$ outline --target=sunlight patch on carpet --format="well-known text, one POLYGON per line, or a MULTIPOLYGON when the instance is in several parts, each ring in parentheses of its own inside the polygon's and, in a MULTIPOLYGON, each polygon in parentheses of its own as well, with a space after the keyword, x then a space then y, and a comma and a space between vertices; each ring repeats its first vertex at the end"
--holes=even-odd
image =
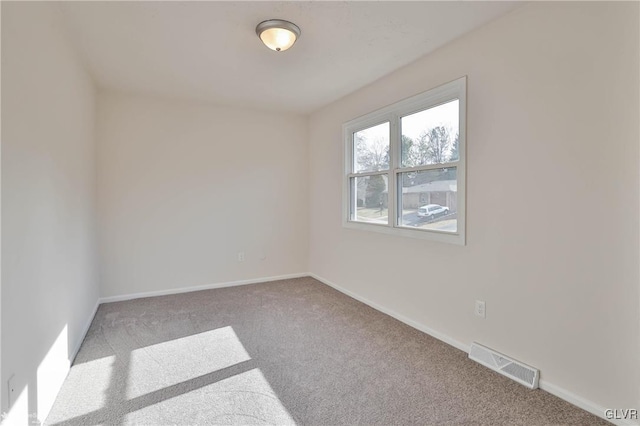
POLYGON ((295 421, 278 397, 258 367, 250 370, 227 378, 196 390, 176 396, 159 404, 143 408, 127 415, 126 420, 130 423, 135 423, 152 419, 159 424, 231 424, 284 425, 295 424, 295 421))
POLYGON ((131 399, 181 383, 240 363, 252 359, 249 355, 235 333, 232 327, 229 326, 172 340, 133 350, 130 356, 126 392, 126 398, 131 399))

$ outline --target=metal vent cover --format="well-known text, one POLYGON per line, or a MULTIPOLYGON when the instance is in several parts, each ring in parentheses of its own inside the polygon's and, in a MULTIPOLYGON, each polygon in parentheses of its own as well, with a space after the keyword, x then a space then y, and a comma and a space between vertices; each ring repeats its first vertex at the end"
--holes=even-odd
POLYGON ((473 341, 469 353, 469 358, 497 372, 518 382, 531 389, 538 389, 539 370, 522 363, 473 341))

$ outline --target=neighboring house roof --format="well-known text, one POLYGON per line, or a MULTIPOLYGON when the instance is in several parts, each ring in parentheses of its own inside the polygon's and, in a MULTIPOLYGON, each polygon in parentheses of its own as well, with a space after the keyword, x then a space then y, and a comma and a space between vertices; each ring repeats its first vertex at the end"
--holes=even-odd
POLYGON ((457 192, 457 180, 445 180, 443 181, 436 181, 428 183, 416 185, 411 187, 403 187, 403 193, 414 193, 437 192, 457 192))

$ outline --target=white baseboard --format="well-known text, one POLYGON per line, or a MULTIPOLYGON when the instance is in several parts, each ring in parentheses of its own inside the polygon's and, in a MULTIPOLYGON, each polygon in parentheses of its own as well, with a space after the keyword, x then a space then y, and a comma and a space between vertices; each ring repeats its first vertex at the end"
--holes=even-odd
MULTIPOLYGON (((95 304, 90 315, 87 319, 83 328, 79 334, 81 337, 77 342, 69 354, 68 361, 69 362, 57 367, 60 369, 65 368, 65 382, 82 344, 86 336, 96 314, 100 303, 99 298, 95 304)), ((38 420, 43 423, 49 414, 52 407, 48 407, 45 412, 37 412, 38 420)), ((55 391, 56 395, 55 400, 61 388, 63 381, 60 387, 55 391)), ((3 426, 6 423, 0 422, 3 426)))
POLYGON ((75 359, 86 336, 96 314, 100 304, 100 298, 96 302, 91 314, 86 322, 81 334, 82 337, 77 343, 71 352, 70 363, 72 365, 75 359))
POLYGON ((103 297, 98 300, 99 304, 130 300, 142 298, 152 297, 176 294, 205 290, 245 285, 266 282, 288 279, 304 277, 310 276, 310 274, 305 272, 306 273, 299 273, 276 276, 257 278, 253 279, 224 282, 188 287, 156 291, 145 292, 114 296, 103 297))
MULTIPOLYGON (((328 280, 313 273, 309 273, 310 276, 327 285, 367 305, 400 321, 437 339, 442 341, 467 353, 469 352, 470 346, 458 341, 447 335, 432 329, 422 324, 408 318, 394 311, 367 299, 328 280)), ((625 420, 607 419, 605 416, 605 408, 591 401, 585 399, 561 387, 546 381, 540 380, 539 387, 543 390, 614 424, 621 426, 637 426, 638 423, 625 420)))
POLYGON ((327 285, 371 307, 396 319, 408 325, 433 337, 461 350, 468 353, 470 346, 456 340, 444 334, 430 328, 409 318, 383 306, 371 301, 332 282, 311 272, 310 276, 327 285))
POLYGON ((580 408, 608 421, 619 426, 636 426, 640 425, 637 421, 626 420, 622 419, 607 419, 605 416, 606 408, 583 398, 558 386, 543 380, 539 380, 539 388, 580 408))
MULTIPOLYGON (((79 342, 74 349, 72 360, 74 360, 87 333, 100 304, 142 298, 176 294, 211 289, 237 286, 295 278, 305 277, 309 276, 367 305, 404 323, 433 337, 467 353, 471 347, 443 333, 439 332, 379 304, 365 298, 330 281, 313 273, 297 273, 292 274, 210 284, 206 285, 147 292, 99 298, 87 323, 82 334, 83 338, 79 342)), ((585 399, 565 389, 547 381, 540 380, 539 385, 541 389, 618 426, 638 426, 637 422, 620 419, 606 419, 605 414, 605 408, 591 401, 585 399)))

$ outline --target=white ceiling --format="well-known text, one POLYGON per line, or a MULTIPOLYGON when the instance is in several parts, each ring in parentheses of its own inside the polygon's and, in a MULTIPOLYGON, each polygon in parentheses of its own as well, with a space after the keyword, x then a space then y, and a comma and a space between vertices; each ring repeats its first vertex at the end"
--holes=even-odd
POLYGON ((175 98, 187 98, 228 105, 304 113, 309 113, 419 58, 461 35, 521 5, 517 2, 246 2, 159 2, 67 2, 58 3, 71 36, 97 82, 102 87, 124 91, 152 94, 175 98), (277 53, 266 48, 255 34, 255 25, 268 18, 282 18, 296 23, 303 31, 299 40, 289 51, 277 53))

